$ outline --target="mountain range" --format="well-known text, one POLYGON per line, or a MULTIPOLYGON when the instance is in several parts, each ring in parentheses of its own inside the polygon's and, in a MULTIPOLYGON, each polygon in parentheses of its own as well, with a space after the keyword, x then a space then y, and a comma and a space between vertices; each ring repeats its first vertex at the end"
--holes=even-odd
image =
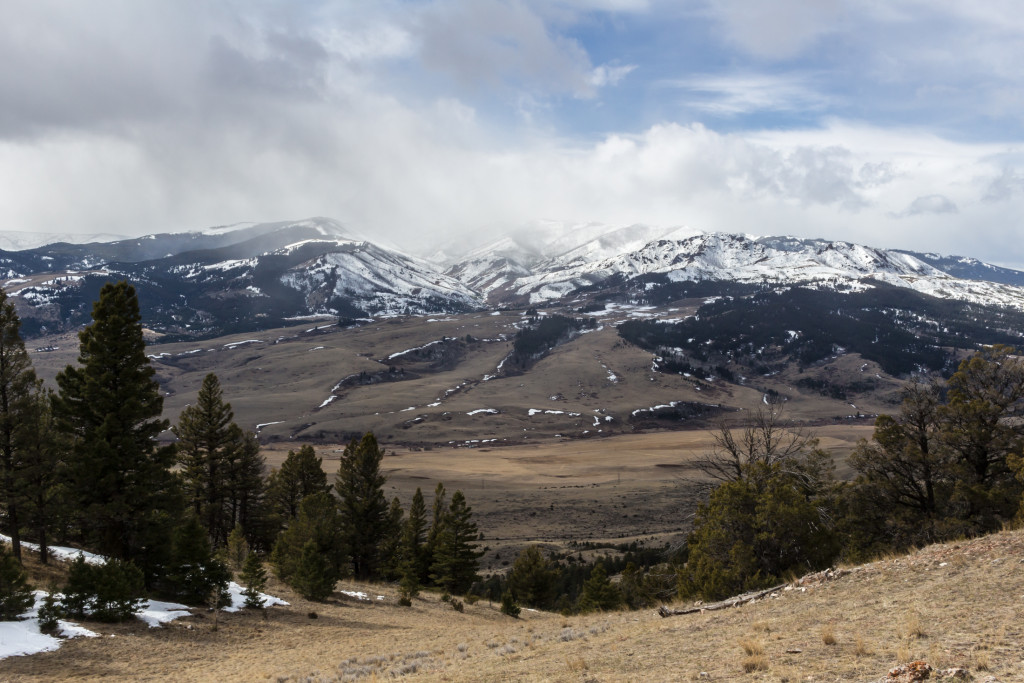
POLYGON ((71 329, 84 323, 103 282, 125 278, 137 286, 146 324, 156 333, 174 338, 204 337, 276 326, 292 319, 315 316, 355 319, 379 316, 456 313, 484 309, 585 305, 588 301, 669 302, 685 283, 703 283, 706 294, 735 285, 781 290, 797 286, 847 294, 884 286, 912 290, 926 296, 984 307, 1024 310, 1024 273, 963 257, 880 249, 838 241, 699 232, 683 227, 538 224, 485 245, 459 249, 457 244, 446 244, 429 257, 416 257, 381 244, 332 219, 314 218, 300 221, 224 226, 198 231, 83 243, 63 241, 21 250, 0 251, 0 271, 6 291, 16 299, 27 336, 71 329))

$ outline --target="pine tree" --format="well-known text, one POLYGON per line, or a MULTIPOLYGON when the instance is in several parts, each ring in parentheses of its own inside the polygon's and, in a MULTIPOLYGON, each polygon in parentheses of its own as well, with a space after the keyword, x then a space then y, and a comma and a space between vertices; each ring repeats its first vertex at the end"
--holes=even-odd
POLYGON ((140 610, 144 601, 144 580, 143 573, 133 562, 109 559, 104 564, 90 567, 94 592, 92 607, 90 614, 93 619, 108 622, 122 622, 132 618, 136 612, 140 610))
POLYGON ((159 568, 170 528, 178 514, 178 492, 170 468, 174 462, 174 447, 159 447, 156 438, 169 424, 160 418, 163 400, 145 351, 138 300, 134 288, 123 282, 104 285, 92 312, 93 322, 80 333, 79 367, 67 366, 56 378, 60 391, 56 407, 63 429, 74 435, 74 444, 67 463, 67 484, 85 539, 95 550, 111 558, 135 562, 144 570, 148 582, 159 568))
POLYGON ((294 573, 291 578, 290 585, 303 597, 309 600, 321 602, 331 595, 337 580, 337 574, 329 559, 323 556, 318 549, 316 543, 311 538, 302 547, 294 573))
POLYGON ((27 582, 25 573, 19 561, 12 555, 8 553, 4 544, 0 542, 0 621, 16 619, 34 604, 34 596, 30 587, 27 582))
POLYGON ((212 594, 216 593, 218 606, 230 604, 228 586, 231 576, 227 566, 214 556, 206 530, 193 514, 189 514, 173 534, 171 559, 165 575, 158 584, 160 591, 171 599, 194 605, 203 605, 208 603, 212 594))
POLYGON ((0 503, 3 507, 5 524, 11 536, 13 557, 21 562, 21 541, 20 532, 24 521, 22 512, 23 504, 20 478, 22 474, 21 450, 25 445, 26 437, 24 425, 36 379, 34 371, 20 335, 20 321, 14 306, 4 291, 0 288, 0 503))
POLYGON ((458 489, 453 496, 437 539, 433 560, 431 577, 435 583, 453 594, 465 593, 477 578, 478 559, 483 553, 476 550, 477 546, 473 543, 479 536, 477 525, 471 520, 471 508, 466 504, 465 497, 458 489))
POLYGON ((432 522, 427 534, 422 565, 421 582, 426 583, 432 580, 431 575, 440 535, 444 527, 448 504, 444 484, 440 482, 436 485, 432 510, 432 522))
POLYGON ((404 512, 398 497, 393 497, 385 519, 384 535, 379 544, 381 563, 379 575, 386 580, 391 581, 400 577, 401 551, 402 539, 405 525, 404 512))
POLYGON ((236 571, 241 571, 250 553, 250 548, 241 526, 235 526, 228 538, 226 549, 226 555, 230 568, 236 571))
POLYGON ((228 502, 230 510, 230 524, 242 527, 250 546, 268 548, 269 544, 267 537, 269 524, 266 495, 266 482, 264 477, 265 459, 261 453, 259 443, 255 434, 250 432, 244 433, 233 423, 232 438, 238 446, 232 450, 234 458, 230 463, 228 502))
POLYGON ((550 562, 544 555, 539 547, 535 545, 530 545, 519 554, 514 563, 508 579, 508 587, 517 602, 536 608, 548 608, 554 599, 555 573, 550 562))
POLYGON ((379 472, 383 453, 372 433, 367 433, 358 443, 354 439, 346 448, 342 456, 335 486, 340 498, 340 506, 345 524, 346 538, 352 558, 353 573, 357 579, 364 580, 378 577, 382 565, 381 544, 388 531, 388 504, 384 496, 383 489, 386 478, 379 472))
POLYGON ((398 552, 398 570, 402 595, 407 602, 417 595, 422 584, 422 577, 428 573, 424 566, 425 550, 424 546, 426 527, 426 513, 424 500, 421 489, 417 488, 412 501, 407 519, 402 526, 402 532, 398 552))
POLYGON ((262 594, 266 586, 267 574, 263 564, 255 553, 249 552, 239 578, 244 588, 242 594, 245 599, 245 607, 255 609, 263 609, 266 599, 262 594))
POLYGON ((49 540, 54 530, 67 515, 66 492, 61 480, 61 470, 63 466, 63 456, 67 449, 67 436, 59 432, 55 422, 52 408, 53 392, 37 384, 25 414, 23 424, 25 437, 21 450, 22 469, 19 478, 19 496, 23 502, 25 526, 38 544, 40 562, 45 565, 49 559, 49 540))
POLYGON ((348 559, 348 555, 336 500, 327 492, 322 491, 303 499, 298 515, 289 527, 278 538, 271 556, 271 561, 279 578, 286 583, 294 587, 302 559, 302 554, 306 545, 312 543, 318 556, 325 561, 325 580, 331 580, 331 586, 344 575, 343 569, 348 559))
POLYGON ((297 516, 300 504, 304 498, 313 494, 330 490, 322 466, 322 459, 316 455, 312 446, 303 445, 298 452, 290 451, 280 468, 272 471, 269 479, 267 496, 270 507, 287 522, 297 516))
POLYGON ((589 578, 584 582, 579 601, 579 610, 583 612, 612 610, 620 606, 622 602, 622 596, 617 587, 611 583, 603 563, 599 561, 595 565, 589 578))
POLYGON ((195 514, 204 522, 215 548, 223 546, 232 527, 227 515, 227 498, 230 488, 231 463, 234 459, 233 451, 240 446, 236 438, 241 435, 237 428, 232 429, 233 413, 230 404, 224 402, 222 389, 216 375, 210 372, 204 379, 195 403, 186 407, 181 413, 178 424, 171 429, 177 438, 177 458, 186 497, 195 514))

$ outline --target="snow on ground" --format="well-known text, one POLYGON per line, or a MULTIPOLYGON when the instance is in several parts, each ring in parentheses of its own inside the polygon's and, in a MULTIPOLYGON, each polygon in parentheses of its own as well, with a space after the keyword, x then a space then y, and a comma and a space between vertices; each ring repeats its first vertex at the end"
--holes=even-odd
MULTIPOLYGON (((35 591, 35 603, 33 608, 23 614, 21 621, 0 621, 0 660, 7 657, 34 654, 58 649, 62 643, 61 639, 40 632, 37 614, 46 593, 42 591, 35 591)), ((96 633, 71 622, 58 620, 58 634, 67 639, 78 637, 99 637, 96 633)))
POLYGON ((482 409, 478 409, 471 411, 467 412, 467 415, 471 416, 479 414, 498 414, 499 410, 491 408, 486 408, 482 409))
MULTIPOLYGON (((359 591, 348 591, 342 590, 341 593, 359 600, 366 601, 370 601, 369 596, 365 592, 359 591)), ((385 600, 385 596, 377 595, 376 598, 379 602, 385 600)))
POLYGON ((325 399, 319 406, 319 408, 324 408, 338 398, 336 395, 332 395, 325 399))
POLYGON ((240 346, 255 343, 263 343, 263 340, 255 339, 250 339, 241 341, 224 344, 224 348, 232 349, 236 348, 240 346))
POLYGON ((257 431, 258 431, 264 427, 276 424, 280 424, 284 422, 285 421, 273 421, 275 422, 261 423, 257 424, 256 427, 257 431))
POLYGON ((188 606, 176 603, 164 602, 152 600, 147 600, 140 611, 136 613, 137 617, 148 624, 151 628, 155 628, 179 618, 191 615, 188 606))
MULTIPOLYGON (((48 551, 52 557, 69 562, 74 560, 78 555, 82 555, 88 564, 103 564, 106 558, 80 549, 60 546, 48 546, 48 551)), ((24 541, 21 541, 21 546, 27 549, 38 553, 40 549, 38 544, 24 541)), ((0 541, 8 545, 12 545, 12 540, 10 536, 0 534, 0 541)))
MULTIPOLYGON (((243 594, 244 588, 240 585, 233 581, 229 583, 229 593, 231 597, 231 605, 224 607, 222 611, 231 612, 237 612, 244 608, 245 598, 243 594)), ((290 605, 287 602, 279 598, 261 592, 260 595, 264 600, 264 607, 269 607, 275 605, 290 605)))

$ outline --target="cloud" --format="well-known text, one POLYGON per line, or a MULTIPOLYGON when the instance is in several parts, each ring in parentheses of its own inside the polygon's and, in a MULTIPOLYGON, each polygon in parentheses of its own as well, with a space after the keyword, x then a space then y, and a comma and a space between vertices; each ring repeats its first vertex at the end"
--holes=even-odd
POLYGON ((824 111, 831 102, 830 98, 811 85, 813 78, 799 74, 777 75, 751 73, 747 74, 697 75, 681 79, 664 80, 658 85, 680 89, 688 95, 683 106, 690 108, 728 116, 764 111, 824 111))
POLYGON ((912 216, 918 216, 926 214, 952 214, 960 212, 957 205, 947 197, 936 194, 931 195, 916 197, 902 212, 888 214, 894 218, 904 218, 912 216))

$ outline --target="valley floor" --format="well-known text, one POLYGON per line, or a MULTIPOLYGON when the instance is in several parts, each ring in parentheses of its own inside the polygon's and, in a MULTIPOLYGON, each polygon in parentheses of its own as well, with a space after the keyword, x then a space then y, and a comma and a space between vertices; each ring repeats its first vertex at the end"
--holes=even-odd
POLYGON ((1013 531, 961 542, 943 544, 853 568, 832 581, 810 581, 753 604, 729 610, 661 618, 652 610, 568 616, 524 610, 519 620, 502 615, 495 605, 477 601, 459 614, 430 593, 414 601, 413 608, 399 607, 395 586, 342 584, 338 590, 365 591, 368 600, 337 593, 328 604, 307 603, 277 583, 267 590, 290 601, 292 606, 270 608, 266 619, 255 613, 221 614, 216 622, 206 611, 153 630, 139 622, 122 625, 85 624, 102 634, 102 638, 69 640, 59 651, 0 661, 0 681, 96 680, 257 681, 372 681, 397 677, 429 681, 878 681, 895 665, 922 658, 937 670, 963 666, 975 680, 1024 681, 1024 531, 1013 531))

